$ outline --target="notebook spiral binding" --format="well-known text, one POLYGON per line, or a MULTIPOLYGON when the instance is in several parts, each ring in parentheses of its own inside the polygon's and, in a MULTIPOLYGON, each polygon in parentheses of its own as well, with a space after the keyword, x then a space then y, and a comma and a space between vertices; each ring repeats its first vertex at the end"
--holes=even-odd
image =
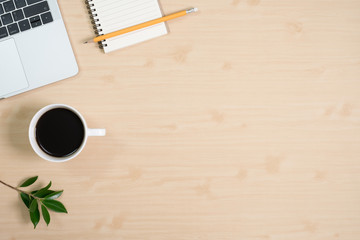
MULTIPOLYGON (((99 20, 97 17, 96 8, 94 8, 93 0, 85 0, 86 8, 87 6, 88 11, 94 31, 97 36, 103 35, 105 34, 101 33, 103 31, 99 22, 99 20)), ((98 42, 99 46, 99 48, 104 49, 102 48, 107 47, 106 40, 100 42, 98 42)))

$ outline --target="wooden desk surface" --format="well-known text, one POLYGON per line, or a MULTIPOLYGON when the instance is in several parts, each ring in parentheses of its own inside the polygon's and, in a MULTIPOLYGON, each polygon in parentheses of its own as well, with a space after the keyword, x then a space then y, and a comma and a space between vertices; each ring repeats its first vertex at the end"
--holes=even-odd
POLYGON ((195 240, 334 239, 357 240, 360 236, 360 0, 332 0, 267 0, 187 0, 181 1, 161 0, 164 12, 169 13, 192 6, 198 6, 201 13, 169 22, 170 35, 106 55, 92 45, 83 45, 82 41, 93 35, 83 1, 61 0, 60 4, 80 69, 78 76, 0 102, 0 132, 1 166, 0 179, 14 185, 30 176, 39 175, 42 185, 52 180, 56 189, 65 189, 62 199, 69 211, 69 215, 53 214, 50 226, 46 227, 43 220, 35 231, 16 193, 10 189, 0 185, 0 240, 31 239, 82 239, 195 240), (78 158, 64 164, 53 164, 40 159, 32 152, 27 139, 27 125, 33 114, 41 107, 53 103, 65 103, 77 108, 86 118, 90 127, 105 127, 108 133, 106 137, 89 139, 87 146, 78 158))

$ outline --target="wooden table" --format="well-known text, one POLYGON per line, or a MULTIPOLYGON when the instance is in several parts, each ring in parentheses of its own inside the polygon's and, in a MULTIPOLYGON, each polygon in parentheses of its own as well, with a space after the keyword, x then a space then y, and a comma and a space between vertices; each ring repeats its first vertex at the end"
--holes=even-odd
POLYGON ((61 200, 68 208, 69 214, 52 214, 52 221, 49 227, 42 221, 34 231, 27 212, 15 191, 0 185, 0 240, 31 239, 79 239, 198 240, 335 239, 360 240, 360 0, 279 0, 192 0, 160 0, 165 14, 192 6, 198 7, 202 12, 169 22, 170 35, 106 55, 93 45, 83 45, 82 42, 93 35, 84 1, 62 0, 60 4, 80 69, 78 76, 0 102, 0 118, 1 180, 14 185, 33 175, 40 175, 39 187, 52 179, 54 188, 65 190, 61 200), (80 156, 66 163, 54 164, 41 159, 31 150, 27 137, 28 124, 35 111, 50 103, 65 103, 77 108, 86 118, 90 127, 105 127, 108 133, 106 137, 89 139, 87 146, 80 156))

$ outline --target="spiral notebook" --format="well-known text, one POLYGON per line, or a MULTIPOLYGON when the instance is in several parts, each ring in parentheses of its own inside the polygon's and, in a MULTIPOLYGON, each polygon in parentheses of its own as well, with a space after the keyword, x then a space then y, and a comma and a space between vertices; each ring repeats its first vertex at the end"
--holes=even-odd
MULTIPOLYGON (((96 34, 101 35, 109 33, 154 19, 162 17, 162 13, 159 5, 158 0, 88 0, 88 5, 96 34)), ((102 41, 99 45, 106 53, 126 47, 164 35, 168 33, 165 23, 161 23, 146 28, 112 38, 102 41)))

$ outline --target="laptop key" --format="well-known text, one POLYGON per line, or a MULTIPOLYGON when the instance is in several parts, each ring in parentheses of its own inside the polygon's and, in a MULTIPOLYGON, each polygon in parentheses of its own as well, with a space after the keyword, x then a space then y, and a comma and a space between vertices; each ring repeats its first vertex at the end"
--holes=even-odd
POLYGON ((32 27, 33 28, 37 27, 43 24, 41 22, 40 20, 40 17, 38 16, 34 16, 36 17, 32 17, 28 20, 30 20, 30 23, 32 27))
POLYGON ((49 6, 47 2, 45 1, 44 1, 24 8, 25 17, 28 18, 32 16, 36 15, 49 11, 49 6))
POLYGON ((41 1, 43 0, 27 0, 28 5, 36 3, 41 1))
POLYGON ((5 25, 9 24, 13 22, 13 20, 10 13, 8 13, 3 15, 2 14, 1 19, 3 23, 3 25, 5 25))
POLYGON ((17 24, 18 23, 15 23, 8 25, 7 28, 10 35, 12 35, 18 33, 19 33, 19 28, 17 24))
POLYGON ((30 29, 30 27, 31 29, 30 24, 28 19, 24 19, 26 20, 23 20, 18 23, 21 31, 23 32, 30 29))
POLYGON ((46 24, 52 22, 53 20, 52 16, 50 12, 48 12, 43 14, 42 13, 41 17, 43 24, 46 24))
POLYGON ((15 6, 13 0, 9 0, 11 1, 4 2, 3 5, 4 8, 6 12, 12 11, 15 10, 15 6))
POLYGON ((26 6, 26 4, 25 0, 14 0, 16 7, 17 8, 21 8, 26 6))
POLYGON ((0 4, 0 14, 3 14, 5 12, 1 3, 0 4))
POLYGON ((8 33, 6 27, 2 27, 1 29, 0 27, 0 39, 8 36, 8 33))
POLYGON ((19 10, 12 12, 14 21, 19 21, 23 19, 24 19, 24 15, 22 10, 20 8, 19 10))

